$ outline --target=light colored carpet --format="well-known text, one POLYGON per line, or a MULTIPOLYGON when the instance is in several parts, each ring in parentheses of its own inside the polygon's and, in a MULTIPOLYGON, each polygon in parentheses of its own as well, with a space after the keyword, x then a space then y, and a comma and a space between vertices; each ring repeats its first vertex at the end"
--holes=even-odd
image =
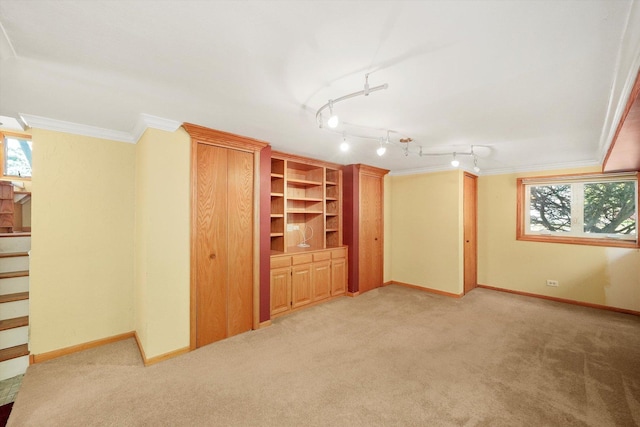
POLYGON ((342 298, 274 320, 274 326, 228 339, 144 369, 132 339, 31 366, 25 377, 7 426, 190 426, 195 425, 238 426, 414 426, 627 426, 640 425, 640 318, 632 316, 479 289, 458 300, 391 285, 353 298, 342 298))

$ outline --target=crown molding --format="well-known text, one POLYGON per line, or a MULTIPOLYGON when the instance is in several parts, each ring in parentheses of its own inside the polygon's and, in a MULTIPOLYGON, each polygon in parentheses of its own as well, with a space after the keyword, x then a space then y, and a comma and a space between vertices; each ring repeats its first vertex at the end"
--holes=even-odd
POLYGON ((35 128, 55 131, 98 138, 122 142, 136 144, 147 128, 152 128, 172 132, 176 131, 182 123, 174 120, 166 119, 146 114, 140 114, 139 118, 132 132, 127 132, 108 129, 38 116, 20 113, 21 120, 31 128, 35 128))
POLYGON ((433 167, 417 168, 393 171, 388 174, 391 176, 398 176, 419 174, 441 172, 445 171, 460 170, 480 176, 500 175, 533 172, 558 170, 579 168, 588 167, 601 166, 601 162, 594 160, 588 160, 590 161, 571 162, 512 168, 491 168, 493 169, 482 168, 480 172, 475 172, 471 169, 464 167, 455 168, 449 165, 445 165, 433 167))

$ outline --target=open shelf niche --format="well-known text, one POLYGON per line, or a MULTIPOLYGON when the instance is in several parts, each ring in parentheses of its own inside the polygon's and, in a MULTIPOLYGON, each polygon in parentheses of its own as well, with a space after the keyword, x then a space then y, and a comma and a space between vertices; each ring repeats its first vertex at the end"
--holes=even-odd
POLYGON ((300 252, 331 248, 342 247, 342 173, 340 166, 311 159, 273 151, 271 162, 271 254, 300 252))

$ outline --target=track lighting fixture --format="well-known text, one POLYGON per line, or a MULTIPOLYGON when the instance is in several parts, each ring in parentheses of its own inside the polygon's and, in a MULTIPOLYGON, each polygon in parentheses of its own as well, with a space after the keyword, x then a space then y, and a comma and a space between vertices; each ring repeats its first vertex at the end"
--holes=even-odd
POLYGON ((410 154, 416 154, 421 157, 442 156, 449 156, 454 155, 450 165, 457 169, 461 164, 457 156, 472 156, 473 160, 473 171, 479 173, 478 159, 473 147, 479 147, 485 149, 490 148, 485 146, 471 146, 469 151, 464 150, 452 152, 448 151, 444 152, 424 152, 422 145, 409 145, 414 142, 412 138, 404 136, 398 131, 387 129, 383 129, 361 126, 351 123, 342 123, 342 127, 367 129, 362 132, 349 132, 335 129, 341 124, 337 114, 333 110, 334 104, 359 96, 368 96, 373 92, 388 89, 388 83, 373 87, 369 86, 368 78, 369 74, 365 74, 365 83, 362 90, 344 95, 335 99, 331 99, 316 111, 316 122, 319 127, 332 132, 338 133, 342 133, 343 139, 339 146, 341 151, 346 152, 351 148, 346 140, 347 132, 350 138, 354 138, 379 141, 379 146, 376 150, 377 155, 381 156, 385 155, 387 149, 386 145, 401 145, 403 153, 407 158, 410 154), (329 118, 326 122, 326 128, 322 114, 325 109, 329 110, 329 118), (386 132, 386 138, 373 136, 381 131, 386 132), (393 142, 390 137, 390 133, 394 134, 393 142))
POLYGON ((334 114, 333 109, 334 104, 352 98, 359 96, 368 96, 370 93, 388 88, 388 84, 385 84, 370 88, 368 82, 368 73, 365 77, 365 84, 363 90, 351 93, 335 99, 331 99, 316 112, 316 121, 319 127, 322 128, 322 111, 329 108, 330 113, 330 117, 327 123, 328 126, 333 129, 337 127, 339 123, 338 116, 334 114))
POLYGON ((333 113, 333 100, 329 100, 329 104, 330 116, 327 123, 330 128, 335 128, 339 125, 339 120, 338 116, 333 113))
MULTIPOLYGON (((384 155, 386 151, 386 147, 383 145, 383 141, 381 137, 380 142, 380 146, 376 151, 376 152, 378 156, 382 156, 384 155)), ((387 140, 388 142, 388 139, 387 140)))
POLYGON ((474 172, 479 173, 480 171, 480 169, 477 163, 477 157, 474 152, 473 157, 474 166, 473 168, 474 172))
POLYGON ((451 161, 451 165, 454 167, 458 167, 460 164, 456 157, 456 152, 454 152, 453 155, 453 160, 451 161))

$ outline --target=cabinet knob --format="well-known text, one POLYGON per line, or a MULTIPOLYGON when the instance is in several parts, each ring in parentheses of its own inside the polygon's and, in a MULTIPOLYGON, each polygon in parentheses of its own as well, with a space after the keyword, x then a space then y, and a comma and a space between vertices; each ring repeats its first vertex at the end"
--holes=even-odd
POLYGON ((216 258, 216 255, 214 254, 210 254, 209 258, 213 260, 214 259, 216 258))
POLYGON ((379 239, 377 237, 373 239, 376 241, 379 239))

